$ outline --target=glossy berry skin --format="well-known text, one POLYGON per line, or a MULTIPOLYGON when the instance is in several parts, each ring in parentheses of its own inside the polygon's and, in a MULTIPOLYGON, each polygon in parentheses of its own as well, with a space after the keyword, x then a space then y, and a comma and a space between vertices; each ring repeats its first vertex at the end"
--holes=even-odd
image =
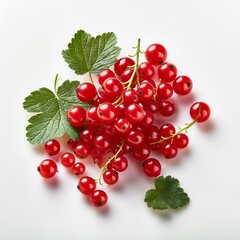
POLYGON ((113 78, 109 78, 105 80, 102 86, 104 92, 107 97, 115 98, 115 99, 120 96, 121 92, 122 94, 123 87, 122 83, 117 79, 112 77, 113 78))
POLYGON ((111 77, 115 77, 115 76, 114 72, 109 69, 106 69, 102 71, 98 74, 97 78, 98 76, 98 81, 101 86, 105 80, 111 77))
POLYGON ((95 86, 91 83, 85 82, 81 84, 77 87, 76 92, 78 99, 82 102, 89 102, 93 101, 96 97, 97 96, 97 92, 95 86))
POLYGON ((115 171, 120 172, 122 172, 126 170, 128 166, 128 159, 127 161, 126 157, 122 156, 117 157, 113 162, 112 160, 112 167, 115 171))
POLYGON ((93 194, 94 190, 95 192, 96 187, 96 183, 94 179, 88 176, 83 176, 85 177, 81 177, 77 186, 77 187, 81 193, 85 195, 89 195, 93 194))
POLYGON ((94 139, 93 143, 93 147, 94 147, 103 152, 106 152, 110 150, 111 148, 111 142, 109 138, 105 135, 104 134, 101 134, 97 135, 94 139))
POLYGON ((170 100, 160 101, 159 104, 159 110, 160 114, 167 117, 173 115, 175 111, 175 105, 173 101, 169 99, 170 100))
POLYGON ((84 164, 80 162, 76 162, 73 166, 72 168, 72 172, 76 175, 78 176, 79 175, 84 174, 84 173, 86 169, 85 165, 84 164))
POLYGON ((166 83, 163 83, 159 85, 157 89, 157 99, 161 101, 162 100, 166 100, 172 97, 173 93, 173 88, 170 84, 166 83))
POLYGON ((157 101, 153 99, 151 99, 148 101, 143 103, 145 109, 151 111, 149 112, 156 113, 158 111, 159 107, 159 105, 157 101))
POLYGON ((90 200, 93 206, 100 207, 104 206, 107 202, 108 201, 108 197, 106 193, 102 190, 95 190, 90 197, 90 200))
POLYGON ((114 124, 110 124, 108 125, 104 125, 102 128, 102 133, 107 136, 112 137, 116 136, 116 131, 113 125, 114 124))
MULTIPOLYGON (((149 144, 154 143, 159 141, 161 136, 159 134, 159 130, 157 126, 154 125, 145 129, 144 130, 144 134, 145 142, 149 144)), ((153 146, 155 145, 150 145, 153 146)))
POLYGON ((166 62, 162 64, 158 67, 158 74, 159 78, 163 81, 161 82, 172 82, 177 76, 177 69, 175 65, 171 63, 166 62))
POLYGON ((136 90, 132 89, 130 90, 128 90, 123 93, 123 100, 125 104, 138 103, 139 101, 139 96, 136 90))
POLYGON ((66 152, 62 154, 60 159, 63 166, 68 168, 73 166, 75 162, 75 156, 70 152, 66 152))
POLYGON ((155 93, 154 87, 149 83, 145 81, 146 82, 142 82, 138 88, 138 90, 137 90, 140 102, 146 102, 153 98, 154 93, 155 93))
POLYGON ((189 140, 188 136, 187 135, 183 133, 180 133, 178 134, 174 137, 173 142, 177 147, 177 148, 182 149, 188 146, 189 140))
POLYGON ((125 58, 120 58, 114 65, 114 70, 116 74, 116 75, 121 76, 126 69, 130 66, 134 66, 135 62, 134 60, 128 57, 123 57, 125 58))
POLYGON ((192 89, 192 85, 193 87, 192 81, 189 77, 185 76, 180 76, 176 78, 173 82, 173 88, 174 92, 180 95, 186 95, 190 93, 192 89))
POLYGON ((44 178, 52 178, 58 171, 57 165, 56 164, 53 160, 49 159, 44 159, 46 160, 43 160, 40 164, 37 169, 40 175, 44 178))
POLYGON ((48 141, 44 144, 44 148, 47 153, 51 156, 57 155, 60 151, 60 144, 56 139, 52 139, 48 141))
POLYGON ((147 61, 153 65, 157 65, 161 64, 166 60, 167 56, 167 52, 166 48, 162 45, 157 43, 153 44, 152 44, 146 49, 145 53, 145 57, 147 61))
POLYGON ((86 144, 82 143, 80 144, 74 149, 74 153, 78 158, 83 159, 87 158, 89 156, 90 152, 90 148, 88 144, 86 144))
POLYGON ((113 123, 115 120, 117 115, 117 111, 114 105, 110 103, 106 102, 107 103, 101 103, 97 108, 97 112, 99 120, 104 123, 107 124, 113 123))
POLYGON ((114 124, 114 127, 117 132, 121 134, 127 134, 125 133, 129 132, 131 126, 129 120, 125 118, 119 118, 119 120, 118 118, 114 124))
POLYGON ((138 68, 138 73, 140 80, 148 80, 153 78, 151 77, 153 77, 155 73, 155 69, 154 68, 151 64, 147 62, 144 62, 140 64, 138 68))
POLYGON ((211 110, 209 106, 204 102, 197 102, 193 104, 190 108, 190 115, 192 119, 196 119, 197 122, 204 122, 209 119, 211 112, 211 110), (200 114, 200 115, 197 119, 198 114, 200 114))
POLYGON ((174 158, 177 154, 178 153, 178 149, 176 145, 173 143, 166 143, 162 145, 161 150, 162 154, 165 158, 170 159, 174 158))
MULTIPOLYGON (((125 84, 126 87, 128 84, 128 82, 132 77, 134 70, 132 69, 126 69, 123 73, 120 78, 122 83, 125 84)), ((135 74, 132 80, 132 82, 131 87, 135 86, 136 82, 136 74, 135 74)))
POLYGON ((76 146, 80 144, 80 141, 78 140, 69 139, 67 143, 72 149, 75 149, 76 146))
POLYGON ((85 142, 85 143, 89 144, 93 141, 94 135, 93 131, 88 129, 85 129, 85 130, 81 132, 79 137, 81 141, 85 142))
POLYGON ((147 159, 143 162, 143 169, 145 174, 150 177, 156 177, 160 175, 161 173, 161 168, 162 170, 160 162, 157 159, 153 158, 149 158, 147 159))
POLYGON ((111 169, 110 170, 106 170, 103 175, 103 179, 105 183, 109 185, 113 185, 118 182, 119 176, 118 177, 118 172, 114 171, 116 170, 111 169))
POLYGON ((140 130, 136 129, 135 130, 131 130, 126 136, 126 140, 128 144, 129 142, 129 144, 135 146, 133 147, 139 146, 143 143, 144 139, 144 135, 143 134, 140 130))
POLYGON ((145 127, 144 128, 152 126, 154 122, 154 117, 153 113, 147 110, 146 109, 146 113, 145 116, 142 121, 142 122, 139 123, 140 128, 141 127, 145 127))
POLYGON ((69 109, 67 115, 67 119, 70 124, 75 127, 80 127, 85 123, 86 119, 86 113, 85 109, 80 106, 73 106, 73 107, 69 109))
POLYGON ((166 123, 162 125, 161 126, 159 129, 159 133, 161 137, 168 137, 172 135, 176 132, 175 128, 172 124, 168 123, 166 123))
POLYGON ((128 120, 132 123, 137 123, 142 121, 146 114, 146 113, 142 107, 135 103, 133 103, 128 106, 127 107, 125 113, 128 120))
POLYGON ((151 152, 151 148, 146 144, 143 144, 139 146, 134 148, 132 152, 132 154, 134 158, 135 159, 139 161, 142 161, 148 158, 151 152))

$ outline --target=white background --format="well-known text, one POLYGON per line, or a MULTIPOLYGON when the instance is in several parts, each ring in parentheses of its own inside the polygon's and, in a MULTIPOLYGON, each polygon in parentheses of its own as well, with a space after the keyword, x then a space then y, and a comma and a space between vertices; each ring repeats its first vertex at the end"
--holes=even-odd
MULTIPOLYGON (((34 1, 4 1, 0 0, 0 82, 1 86, 0 101, 0 230, 0 239, 9 240, 39 240, 112 239, 166 240, 174 239, 183 240, 198 239, 211 240, 240 239, 240 222, 239 215, 240 193, 239 123, 240 111, 239 77, 240 33, 239 25, 240 19, 240 0, 210 0, 192 1, 188 0, 108 1, 93 0, 83 1, 34 1), (94 35, 113 30, 118 37, 119 46, 123 49, 122 56, 133 52, 131 47, 136 45, 137 38, 142 38, 142 50, 155 41, 164 44, 168 50, 169 60, 176 64, 180 74, 185 74, 191 77, 194 83, 193 93, 190 99, 184 98, 180 103, 179 113, 175 123, 178 127, 189 121, 188 108, 193 101, 200 100, 208 102, 212 109, 211 120, 206 124, 195 126, 189 131, 190 145, 187 151, 182 151, 179 157, 171 163, 162 160, 164 168, 163 175, 171 175, 179 179, 183 187, 191 198, 191 203, 184 210, 173 212, 159 212, 148 209, 143 201, 145 191, 152 187, 152 182, 146 179, 132 162, 127 173, 122 174, 118 186, 111 188, 103 187, 109 193, 109 203, 107 208, 101 210, 91 207, 76 188, 78 179, 72 176, 60 166, 56 183, 47 183, 36 173, 36 167, 46 156, 41 146, 33 147, 25 139, 25 129, 29 115, 22 108, 23 99, 32 91, 44 86, 52 89, 55 74, 59 73, 61 83, 66 79, 75 79, 82 80, 87 78, 77 76, 68 68, 61 55, 61 50, 65 49, 72 36, 81 28, 94 35)), ((97 173, 87 164, 89 172, 95 177, 97 173)))

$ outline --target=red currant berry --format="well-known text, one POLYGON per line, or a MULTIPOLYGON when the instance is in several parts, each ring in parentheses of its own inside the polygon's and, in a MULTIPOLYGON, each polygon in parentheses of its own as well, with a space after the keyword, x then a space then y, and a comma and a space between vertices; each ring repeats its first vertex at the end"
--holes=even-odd
POLYGON ((186 95, 191 92, 192 88, 192 81, 189 77, 185 76, 180 76, 178 77, 174 80, 173 85, 174 92, 180 95, 186 95))
POLYGON ((122 84, 118 79, 114 78, 109 78, 105 80, 102 86, 104 92, 107 97, 110 97, 115 99, 121 95, 123 88, 122 84))
POLYGON ((151 111, 149 112, 155 113, 157 112, 159 108, 159 104, 156 100, 152 99, 151 99, 148 101, 143 103, 145 109, 151 111))
POLYGON ((91 83, 85 82, 81 84, 77 87, 76 92, 78 99, 82 102, 90 102, 94 100, 97 95, 97 92, 95 86, 91 83))
POLYGON ((138 103, 139 101, 139 97, 137 91, 136 92, 133 88, 132 90, 128 90, 123 93, 123 100, 125 104, 138 103))
POLYGON ((135 159, 140 161, 144 160, 148 158, 151 152, 151 148, 146 144, 143 144, 139 146, 134 148, 132 152, 133 156, 135 159))
POLYGON ((92 204, 93 205, 97 207, 101 207, 105 205, 107 203, 108 199, 108 197, 106 193, 102 190, 95 190, 90 197, 90 200, 92 204))
POLYGON ((171 85, 167 83, 163 83, 159 85, 157 89, 157 99, 160 100, 165 100, 171 98, 173 94, 173 89, 171 85))
POLYGON ((109 69, 106 69, 102 71, 98 74, 98 81, 101 86, 105 80, 111 77, 115 77, 115 76, 114 72, 109 69))
POLYGON ((179 148, 181 149, 187 147, 188 143, 189 143, 189 139, 187 135, 183 133, 180 133, 178 134, 174 137, 173 143, 178 147, 176 148, 179 148))
POLYGON ((144 128, 152 126, 154 122, 154 117, 153 113, 147 110, 146 113, 145 117, 143 118, 142 122, 139 123, 139 126, 144 127, 144 128))
POLYGON ((73 107, 69 109, 67 114, 67 118, 70 124, 75 127, 80 127, 85 123, 86 119, 86 113, 85 109, 79 106, 73 106, 73 107))
POLYGON ((88 129, 86 129, 82 132, 81 132, 79 137, 81 141, 82 141, 89 144, 93 141, 94 135, 93 131, 88 129))
POLYGON ((93 146, 99 150, 103 151, 101 152, 106 152, 110 150, 111 148, 111 142, 109 138, 105 135, 103 134, 99 134, 101 135, 96 136, 93 142, 93 146))
POLYGON ((83 176, 85 177, 80 178, 79 182, 77 186, 77 187, 81 193, 85 195, 89 195, 93 194, 94 190, 95 192, 96 187, 96 183, 94 179, 88 176, 83 176))
POLYGON ((164 82, 170 82, 174 80, 176 78, 177 74, 177 69, 175 65, 171 63, 166 62, 162 64, 161 64, 158 69, 158 75, 160 79, 164 82))
POLYGON ((178 149, 176 145, 171 143, 166 143, 162 145, 161 150, 162 153, 165 158, 170 159, 174 158, 177 154, 178 153, 178 149))
POLYGON ((83 144, 79 144, 74 150, 74 153, 78 158, 83 159, 87 158, 89 156, 90 152, 90 148, 87 144, 81 143, 83 144))
POLYGON ((48 141, 44 144, 45 151, 51 156, 57 155, 60 151, 60 144, 56 139, 52 139, 48 141))
POLYGON ((144 62, 140 64, 138 68, 138 73, 140 80, 147 80, 151 79, 154 75, 155 74, 155 70, 153 66, 149 63, 148 62, 144 62))
POLYGON ((172 124, 168 123, 166 123, 162 125, 159 130, 159 133, 161 137, 168 137, 172 135, 176 132, 175 128, 172 124))
POLYGON ((167 56, 167 51, 165 47, 163 45, 159 44, 155 43, 157 44, 152 44, 146 49, 145 53, 145 57, 148 62, 154 65, 158 65, 163 63, 166 60, 167 56))
POLYGON ((80 162, 76 162, 73 166, 72 168, 72 172, 76 175, 80 175, 84 173, 86 168, 85 169, 85 165, 84 164, 80 162))
POLYGON ((106 135, 107 136, 112 137, 116 135, 116 130, 112 124, 110 125, 104 125, 102 128, 102 133, 106 135))
POLYGON ((150 177, 156 177, 160 175, 161 173, 161 165, 159 161, 157 159, 153 158, 150 158, 146 159, 143 163, 143 169, 145 174, 150 177))
POLYGON ((109 185, 113 185, 113 184, 117 183, 118 179, 119 179, 118 172, 117 172, 114 170, 106 170, 103 175, 103 179, 105 183, 109 185))
POLYGON ((210 117, 211 111, 209 106, 204 102, 197 102, 193 104, 190 108, 190 115, 192 119, 196 119, 197 122, 202 122, 206 121, 210 117), (198 119, 197 117, 198 115, 198 119))
POLYGON ((80 141, 71 139, 69 139, 67 143, 72 149, 75 149, 76 146, 80 144, 80 141))
POLYGON ((143 108, 139 105, 135 103, 130 104, 126 109, 126 112, 125 113, 128 120, 132 123, 137 123, 142 121, 146 114, 146 113, 143 108))
POLYGON ((144 139, 144 135, 143 134, 140 130, 136 129, 137 130, 132 130, 128 133, 126 137, 126 141, 131 145, 135 146, 139 146, 143 143, 144 139))
POLYGON ((118 172, 122 172, 126 170, 128 166, 128 159, 127 161, 126 157, 122 156, 117 157, 113 162, 112 160, 112 168, 118 172))
POLYGON ((134 72, 134 70, 132 69, 126 69, 123 73, 120 78, 121 78, 121 82, 127 86, 130 80, 132 78, 132 80, 131 87, 134 87, 136 83, 136 73, 135 75, 134 72), (133 75, 134 73, 133 79, 132 76, 133 75))
POLYGON ((87 121, 91 122, 96 123, 96 125, 98 124, 99 120, 97 112, 97 108, 96 106, 92 106, 88 108, 86 112, 86 115, 87 121))
POLYGON ((119 118, 119 120, 118 118, 114 124, 114 127, 117 132, 121 134, 125 134, 129 131, 131 126, 130 127, 130 123, 128 119, 124 118, 119 118))
POLYGON ((117 115, 117 111, 114 105, 110 103, 103 103, 99 105, 97 109, 97 112, 99 120, 104 123, 107 124, 113 123, 115 120, 117 115))
POLYGON ((146 102, 153 98, 154 93, 154 91, 155 93, 154 88, 150 83, 146 82, 142 82, 138 88, 138 89, 137 93, 138 91, 139 98, 141 102, 146 102))
POLYGON ((40 174, 43 178, 52 178, 58 171, 57 165, 56 164, 53 160, 49 159, 44 159, 46 160, 43 160, 40 164, 37 169, 40 174))
POLYGON ((68 152, 64 152, 66 153, 62 154, 61 159, 60 157, 62 165, 68 168, 68 167, 72 167, 74 165, 75 161, 75 157, 72 153, 68 152))
POLYGON ((144 130, 144 134, 145 142, 150 144, 153 143, 158 142, 160 140, 161 136, 159 134, 159 129, 154 125, 145 129, 144 130))
POLYGON ((167 117, 168 116, 170 116, 174 114, 175 110, 175 105, 173 101, 171 100, 166 100, 164 101, 160 101, 159 104, 159 110, 160 114, 167 117))
POLYGON ((133 67, 135 63, 136 62, 132 59, 128 57, 123 57, 125 58, 120 58, 114 65, 114 69, 115 73, 119 76, 121 76, 125 70, 129 67, 133 67))

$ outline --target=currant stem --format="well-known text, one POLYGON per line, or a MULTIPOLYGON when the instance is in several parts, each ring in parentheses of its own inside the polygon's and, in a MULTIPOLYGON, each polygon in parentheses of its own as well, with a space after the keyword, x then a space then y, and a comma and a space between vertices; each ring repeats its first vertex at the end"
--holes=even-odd
POLYGON ((56 97, 57 95, 57 86, 58 76, 58 72, 55 77, 54 84, 54 90, 56 97))
POLYGON ((150 145, 161 143, 167 140, 171 139, 172 142, 174 138, 174 137, 180 133, 185 131, 186 133, 187 131, 187 130, 195 124, 200 116, 201 116, 201 106, 199 106, 198 111, 198 113, 196 117, 191 123, 187 124, 184 128, 179 128, 181 129, 177 132, 167 137, 163 137, 163 135, 160 140, 156 142, 150 143, 150 145))
POLYGON ((94 85, 93 79, 91 73, 89 71, 89 76, 92 84, 94 85))
POLYGON ((106 163, 105 163, 103 167, 100 175, 99 178, 98 177, 95 181, 101 185, 103 185, 101 181, 103 175, 105 170, 106 170, 106 169, 108 165, 112 160, 116 158, 121 151, 125 142, 124 140, 119 147, 118 151, 110 158, 108 159, 106 163))

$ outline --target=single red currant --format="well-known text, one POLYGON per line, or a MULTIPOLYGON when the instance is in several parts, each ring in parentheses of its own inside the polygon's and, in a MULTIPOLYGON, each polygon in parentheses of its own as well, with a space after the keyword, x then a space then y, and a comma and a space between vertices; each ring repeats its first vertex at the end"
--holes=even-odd
POLYGON ((126 170, 128 166, 128 162, 127 158, 123 156, 120 156, 118 157, 114 160, 112 162, 112 168, 118 172, 122 172, 126 170))
POLYGON ((133 103, 128 106, 127 105, 126 111, 125 113, 128 120, 132 123, 137 123, 142 121, 146 114, 146 113, 143 108, 139 105, 135 103, 133 103))
POLYGON ((80 144, 74 149, 74 153, 78 158, 83 159, 87 158, 89 155, 91 150, 90 149, 89 145, 86 143, 87 144, 82 143, 80 144))
POLYGON ((85 109, 80 106, 74 106, 68 110, 67 117, 68 121, 72 126, 76 127, 80 127, 85 123, 86 119, 86 113, 85 109))
POLYGON ((134 87, 136 84, 136 73, 135 75, 134 73, 134 70, 132 69, 126 69, 123 73, 120 78, 121 78, 121 82, 126 86, 128 86, 130 79, 133 78, 132 79, 131 87, 134 87), (132 75, 134 74, 134 76, 132 78, 132 75))
POLYGON ((175 105, 173 101, 169 99, 170 100, 160 101, 159 104, 159 110, 160 114, 167 117, 168 116, 170 116, 174 114, 175 110, 175 105))
POLYGON ((153 78, 151 77, 153 77, 155 73, 155 69, 154 68, 151 64, 147 62, 144 62, 140 64, 138 68, 138 73, 140 80, 148 80, 153 78))
POLYGON ((114 72, 109 69, 106 69, 102 71, 98 74, 98 81, 101 86, 105 80, 111 77, 115 77, 115 76, 114 72))
POLYGON ((162 170, 160 162, 157 159, 153 158, 149 158, 147 159, 143 162, 143 169, 145 174, 150 177, 156 177, 160 175, 161 173, 161 168, 162 170))
POLYGON ((86 169, 85 165, 84 164, 80 162, 76 162, 73 166, 72 168, 72 172, 76 175, 79 175, 84 174, 84 173, 86 169))
POLYGON ((177 155, 178 151, 178 150, 177 146, 173 143, 167 143, 167 142, 164 144, 162 144, 161 151, 164 157, 168 159, 172 159, 173 158, 177 155))
POLYGON ((193 104, 190 108, 190 114, 191 118, 196 120, 198 122, 203 122, 209 119, 211 113, 211 109, 210 108, 205 102, 197 102, 193 104))
POLYGON ((103 179, 106 184, 111 185, 115 185, 113 184, 117 183, 118 179, 119 179, 118 172, 115 172, 117 171, 110 169, 112 170, 106 170, 103 175, 103 179))
POLYGON ((89 144, 93 141, 94 135, 93 131, 89 129, 86 129, 82 132, 81 132, 79 137, 81 141, 82 141, 89 144))
POLYGON ((52 139, 48 141, 44 144, 45 151, 51 156, 57 155, 60 151, 60 144, 56 139, 52 139))
POLYGON ((77 186, 77 187, 81 193, 85 195, 89 195, 93 194, 94 190, 95 192, 96 187, 96 183, 94 179, 88 176, 83 176, 85 177, 81 177, 77 186))
POLYGON ((176 132, 175 128, 172 124, 168 123, 166 123, 162 125, 161 126, 159 129, 159 133, 161 137, 168 137, 172 135, 176 132))
POLYGON ((107 103, 102 103, 98 106, 97 111, 98 117, 100 121, 106 124, 109 124, 114 122, 116 118, 117 115, 117 111, 114 105, 110 103, 105 102, 107 103))
POLYGON ((53 160, 49 159, 44 159, 46 160, 43 160, 40 164, 37 169, 40 175, 44 178, 52 178, 58 171, 57 165, 56 164, 53 160))
POLYGON ((111 148, 111 142, 109 138, 105 135, 104 134, 100 134, 98 135, 94 138, 93 145, 93 146, 99 150, 103 151, 101 152, 106 152, 110 150, 111 148))
POLYGON ((91 83, 85 82, 81 84, 77 87, 76 92, 78 99, 82 102, 90 102, 94 100, 97 95, 97 92, 95 86, 91 83))
POLYGON ((149 83, 145 81, 146 82, 142 82, 138 88, 138 90, 137 90, 139 98, 141 102, 146 102, 153 98, 153 96, 155 92, 154 87, 149 83))
POLYGON ((72 153, 68 152, 66 152, 62 154, 60 160, 61 158, 61 161, 62 165, 68 168, 73 166, 75 162, 75 157, 72 153))
POLYGON ((129 144, 135 146, 133 147, 139 146, 143 143, 144 139, 144 135, 143 134, 140 130, 136 129, 135 130, 131 130, 128 134, 127 133, 126 140, 129 144))
POLYGON ((92 204, 93 205, 97 207, 101 207, 105 205, 107 203, 108 199, 108 197, 106 193, 102 190, 95 190, 90 197, 90 200, 92 204))
POLYGON ((119 76, 121 76, 125 70, 129 67, 133 67, 135 63, 136 62, 132 59, 128 57, 123 57, 125 58, 120 58, 114 65, 114 69, 115 73, 119 76))
POLYGON ((180 133, 178 134, 174 137, 173 142, 177 147, 181 149, 187 147, 188 143, 189 143, 189 139, 187 135, 183 133, 180 133))
POLYGON ((149 156, 151 152, 151 148, 146 144, 143 144, 137 147, 134 147, 133 152, 132 150, 133 157, 137 160, 141 161, 147 159, 149 156))
POLYGON ((113 78, 109 78, 105 80, 102 86, 104 92, 107 97, 115 98, 115 99, 119 97, 121 95, 123 88, 123 86, 121 82, 117 79, 112 77, 113 78))
POLYGON ((139 97, 137 91, 136 91, 133 89, 129 90, 128 90, 123 93, 123 100, 125 104, 138 103, 139 101, 139 97))
POLYGON ((164 82, 170 82, 174 80, 176 78, 177 74, 177 69, 175 65, 171 63, 166 62, 162 64, 161 64, 158 69, 158 75, 160 79, 164 82))
POLYGON ((155 43, 157 44, 152 44, 146 49, 145 53, 145 57, 148 62, 154 65, 158 65, 163 63, 166 60, 167 56, 167 51, 165 47, 163 45, 159 44, 155 43))
POLYGON ((119 120, 118 118, 114 124, 114 127, 117 132, 121 134, 125 134, 129 131, 131 126, 129 120, 125 118, 119 118, 119 120))
POLYGON ((173 89, 171 85, 167 83, 163 83, 159 85, 157 89, 157 99, 161 101, 161 100, 165 100, 171 98, 173 94, 173 89))
POLYGON ((191 92, 192 88, 192 81, 189 77, 185 76, 180 76, 176 78, 173 83, 173 88, 174 92, 180 95, 186 95, 191 92))

